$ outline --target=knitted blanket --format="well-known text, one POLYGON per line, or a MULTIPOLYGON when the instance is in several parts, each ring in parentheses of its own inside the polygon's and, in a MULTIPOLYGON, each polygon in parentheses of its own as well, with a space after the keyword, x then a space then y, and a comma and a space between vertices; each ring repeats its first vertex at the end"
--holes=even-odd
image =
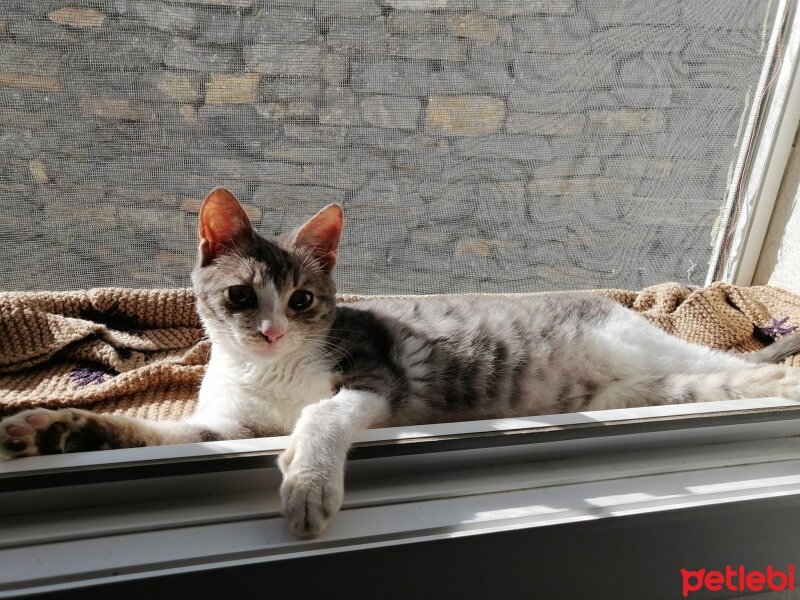
MULTIPOLYGON (((33 407, 79 407, 105 413, 117 413, 156 419, 182 419, 192 412, 210 348, 196 315, 191 289, 150 290, 101 288, 86 291, 64 292, 0 292, 0 416, 33 407)), ((673 335, 708 346, 742 352, 754 351, 800 326, 800 296, 772 287, 743 288, 719 283, 695 291, 673 282, 638 291, 600 290, 592 292, 615 299, 673 335)), ((342 303, 358 302, 363 296, 339 296, 342 303)), ((786 361, 800 367, 800 355, 786 361)))

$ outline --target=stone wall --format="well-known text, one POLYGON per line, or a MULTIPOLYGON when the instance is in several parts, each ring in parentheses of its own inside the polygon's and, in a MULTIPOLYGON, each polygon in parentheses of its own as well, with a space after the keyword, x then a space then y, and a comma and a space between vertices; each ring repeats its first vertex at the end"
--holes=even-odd
POLYGON ((195 220, 200 200, 213 186, 226 185, 238 194, 261 231, 274 232, 297 224, 330 201, 344 203, 349 225, 338 269, 341 290, 363 292, 516 291, 596 287, 636 287, 668 279, 700 284, 706 273, 715 218, 720 209, 742 119, 760 70, 767 0, 617 0, 170 0, 7 0, 0 5, 0 224, 5 260, 0 261, 0 289, 65 289, 98 285, 186 286, 193 257, 195 220))

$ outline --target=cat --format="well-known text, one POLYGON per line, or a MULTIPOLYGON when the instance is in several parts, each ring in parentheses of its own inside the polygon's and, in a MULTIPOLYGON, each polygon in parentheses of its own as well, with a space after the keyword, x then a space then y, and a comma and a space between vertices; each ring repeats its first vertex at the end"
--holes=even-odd
POLYGON ((344 462, 355 434, 365 428, 766 396, 800 397, 800 369, 763 363, 777 361, 800 350, 800 336, 785 337, 760 352, 735 356, 674 338, 615 302, 586 292, 557 292, 525 297, 472 295, 372 299, 345 306, 336 305, 333 271, 344 220, 340 205, 328 205, 293 233, 269 239, 256 234, 239 201, 229 191, 219 187, 208 194, 199 214, 197 263, 191 274, 197 309, 213 348, 195 412, 187 421, 158 422, 73 409, 24 411, 0 422, 0 452, 7 457, 290 434, 290 442, 278 461, 284 477, 280 492, 284 514, 294 534, 307 538, 321 533, 342 503, 344 462))

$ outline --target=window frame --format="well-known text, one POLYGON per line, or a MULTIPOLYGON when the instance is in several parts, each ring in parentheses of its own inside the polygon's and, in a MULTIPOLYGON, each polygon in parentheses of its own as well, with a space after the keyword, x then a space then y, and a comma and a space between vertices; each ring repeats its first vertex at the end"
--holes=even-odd
MULTIPOLYGON (((125 594, 143 585, 158 586, 165 579, 201 593, 201 574, 254 572, 254 580, 280 576, 302 564, 311 565, 322 558, 339 569, 359 569, 362 560, 376 560, 387 553, 406 552, 404 566, 429 552, 431 542, 453 548, 489 544, 497 536, 522 536, 514 547, 524 549, 551 535, 565 552, 572 551, 568 536, 583 536, 597 526, 611 528, 620 541, 631 535, 631 523, 642 523, 645 532, 669 522, 702 512, 704 527, 755 507, 779 504, 781 519, 800 506, 800 462, 796 450, 800 435, 800 402, 768 398, 709 403, 705 412, 697 405, 666 406, 372 430, 362 433, 348 465, 348 495, 329 532, 312 541, 295 541, 282 521, 278 493, 280 474, 274 462, 287 438, 276 438, 117 450, 83 454, 39 457, 4 464, 0 481, 0 597, 55 594, 85 598, 113 591, 125 594)), ((611 561, 628 560, 665 587, 678 570, 658 562, 661 551, 656 545, 645 555, 620 545, 611 561)), ((688 569, 717 564, 719 548, 707 541, 699 555, 694 547, 679 557, 688 569)), ((437 580, 436 562, 417 566, 407 577, 437 580)), ((744 537, 739 561, 759 560, 751 539, 744 537)), ((601 589, 618 583, 614 569, 609 569, 605 579, 593 582, 601 589)), ((553 568, 564 577, 572 561, 557 561, 553 568)), ((697 521, 679 535, 698 536, 697 521)), ((371 592, 356 580, 357 597, 371 592)), ((772 528, 777 514, 764 515, 772 528)))
POLYGON ((706 286, 718 280, 742 286, 751 285, 783 177, 785 172, 800 119, 800 8, 795 0, 780 0, 777 10, 778 18, 768 45, 768 51, 742 138, 742 144, 729 183, 729 189, 722 211, 706 280, 706 286))

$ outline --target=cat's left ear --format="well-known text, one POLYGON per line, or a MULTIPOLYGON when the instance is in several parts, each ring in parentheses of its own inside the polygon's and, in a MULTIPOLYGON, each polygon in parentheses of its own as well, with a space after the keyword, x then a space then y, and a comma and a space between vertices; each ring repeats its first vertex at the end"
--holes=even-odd
POLYGON ((293 240, 292 245, 310 250, 313 256, 318 262, 326 273, 330 273, 336 263, 336 255, 343 226, 343 210, 339 204, 331 204, 321 210, 298 230, 293 240))

